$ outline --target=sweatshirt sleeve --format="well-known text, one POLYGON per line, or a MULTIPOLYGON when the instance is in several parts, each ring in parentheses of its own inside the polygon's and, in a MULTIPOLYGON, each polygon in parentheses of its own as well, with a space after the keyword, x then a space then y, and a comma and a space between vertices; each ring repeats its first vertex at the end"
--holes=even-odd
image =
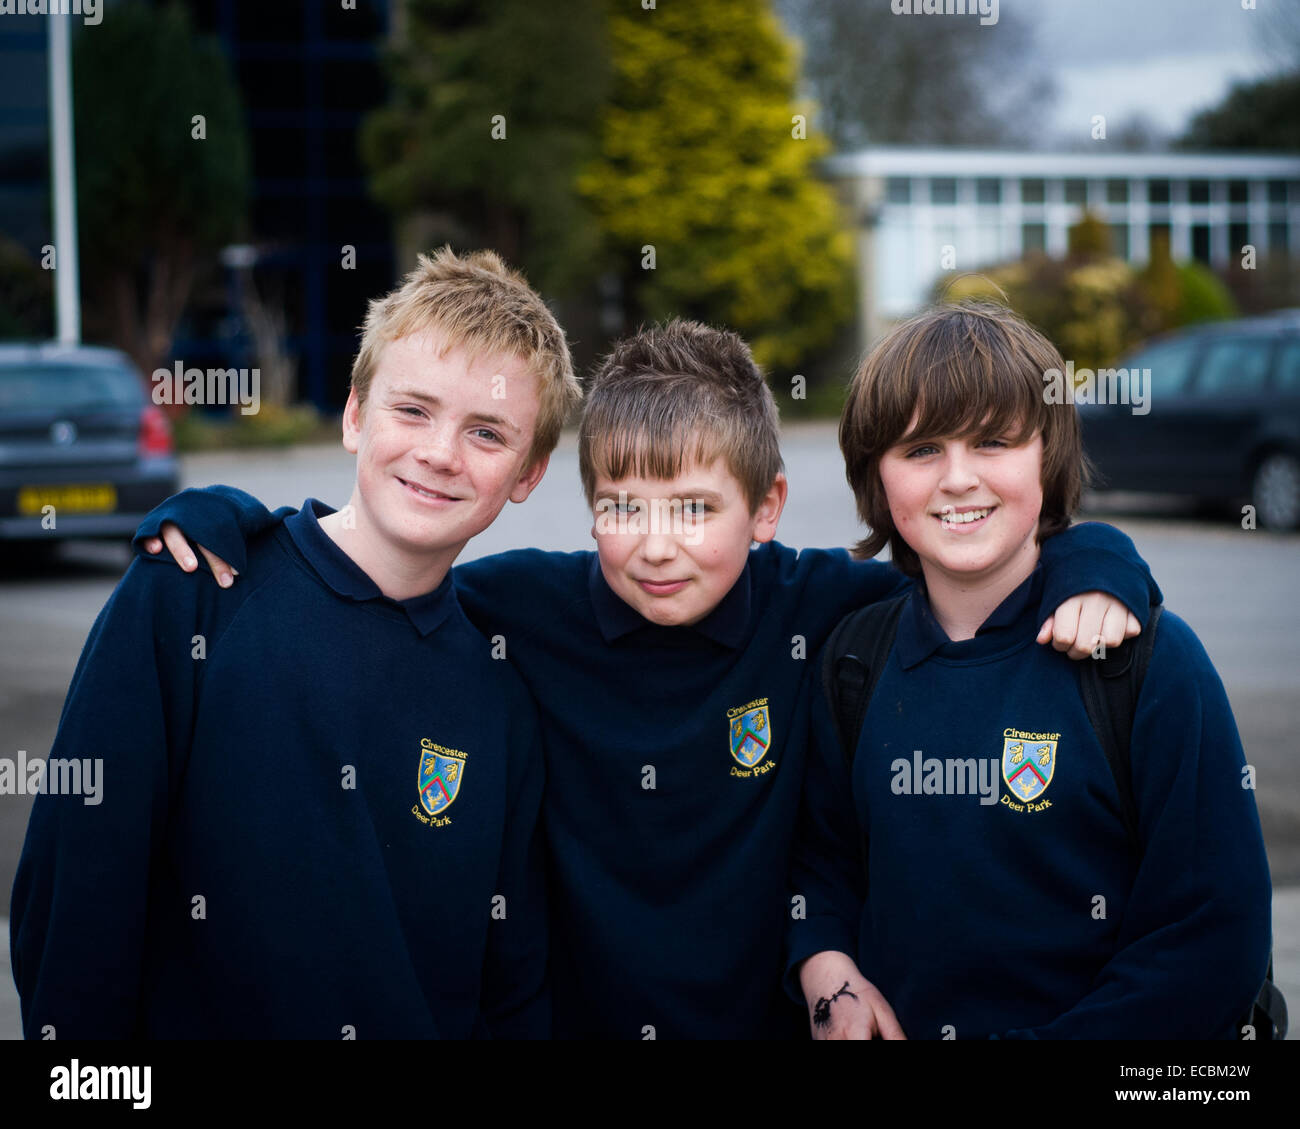
POLYGON ((1041 606, 1043 620, 1069 598, 1090 591, 1103 591, 1121 600, 1145 628, 1151 607, 1162 602, 1163 596, 1146 563, 1139 555, 1131 538, 1115 527, 1101 522, 1086 522, 1073 525, 1043 542, 1040 557, 1044 570, 1044 588, 1041 606))
POLYGON ((551 1037, 551 1000, 547 975, 548 943, 542 833, 539 815, 545 775, 543 749, 534 706, 521 687, 518 696, 522 703, 512 708, 512 747, 527 750, 512 767, 511 786, 505 818, 503 850, 497 892, 504 896, 505 916, 490 921, 482 990, 481 1010, 491 1036, 498 1039, 546 1039, 551 1037))
POLYGON ((273 512, 252 495, 233 487, 216 485, 204 488, 189 488, 169 498, 147 514, 137 529, 132 542, 138 554, 170 564, 172 558, 165 552, 157 557, 145 553, 142 544, 144 539, 160 536, 161 525, 169 521, 177 525, 192 545, 201 545, 241 572, 246 569, 246 544, 252 538, 296 512, 292 507, 281 507, 273 512))
POLYGON ((854 807, 850 773, 820 680, 824 651, 820 653, 804 684, 812 695, 805 780, 794 845, 790 879, 790 895, 804 897, 804 919, 793 918, 788 922, 785 985, 788 996, 800 1003, 805 1002, 799 981, 799 965, 807 958, 822 951, 841 951, 857 960, 859 926, 866 895, 866 877, 863 867, 865 838, 854 807))
POLYGON ((1200 642, 1182 620, 1166 612, 1159 623, 1157 640, 1138 704, 1131 740, 1132 781, 1143 853, 1124 910, 1116 950, 1082 1001, 1045 1026, 1006 1032, 1003 1038, 1100 1038, 1207 1039, 1237 1036, 1236 1024, 1246 1013, 1265 977, 1270 947, 1271 882, 1255 800, 1253 772, 1249 771, 1225 691, 1200 642))
POLYGON ((138 1033, 142 966, 152 867, 156 866, 167 823, 171 758, 188 746, 195 696, 195 662, 191 657, 197 584, 181 584, 182 573, 148 567, 135 560, 94 624, 75 671, 46 770, 45 788, 35 799, 13 889, 11 913, 11 962, 21 1001, 24 1035, 39 1040, 51 1027, 55 1038, 127 1038, 138 1033), (80 794, 70 794, 67 787, 80 764, 80 794))

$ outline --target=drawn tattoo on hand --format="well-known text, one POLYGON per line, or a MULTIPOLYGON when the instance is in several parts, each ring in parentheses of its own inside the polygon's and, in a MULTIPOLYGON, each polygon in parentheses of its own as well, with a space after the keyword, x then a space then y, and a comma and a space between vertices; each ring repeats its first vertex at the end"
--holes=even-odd
POLYGON ((857 995, 849 990, 849 982, 847 982, 829 998, 820 997, 814 1007, 812 1019, 815 1026, 824 1027, 829 1025, 831 1017, 831 1005, 843 995, 858 1001, 857 995))

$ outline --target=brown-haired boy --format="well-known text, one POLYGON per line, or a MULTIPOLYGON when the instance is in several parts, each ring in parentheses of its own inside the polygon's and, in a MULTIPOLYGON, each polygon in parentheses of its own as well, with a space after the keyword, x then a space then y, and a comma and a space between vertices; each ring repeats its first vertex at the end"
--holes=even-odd
POLYGON ((1125 827, 1123 794, 1085 705, 1077 672, 1061 655, 1034 646, 1045 556, 1069 524, 1086 475, 1074 406, 1044 399, 1044 374, 1065 367, 1055 347, 1023 320, 1001 307, 971 304, 930 310, 897 328, 871 352, 854 377, 839 435, 860 515, 872 530, 857 552, 870 555, 887 543, 900 570, 921 578, 902 606, 892 647, 878 671, 855 750, 847 761, 828 696, 816 695, 805 805, 793 882, 808 898, 808 917, 791 925, 790 979, 797 977, 818 1037, 1003 1038, 1231 1038, 1264 979, 1269 949, 1269 876, 1254 799, 1244 782, 1244 756, 1222 685, 1192 630, 1170 613, 1160 619, 1129 740, 1137 843, 1125 827))
MULTIPOLYGON (((500 638, 538 703, 548 760, 545 820, 551 877, 553 985, 557 1036, 631 1039, 788 1037, 802 1032, 803 1018, 780 993, 783 926, 801 908, 785 886, 803 772, 810 658, 835 621, 848 609, 897 592, 906 581, 882 563, 852 561, 845 551, 787 549, 773 540, 786 496, 775 403, 745 343, 733 333, 684 320, 649 328, 617 344, 591 381, 580 429, 582 480, 593 510, 596 552, 554 553, 523 549, 467 563, 453 573, 462 601, 484 634, 500 638)), ((1102 545, 1124 554, 1128 539, 1108 528, 1089 527, 1063 536, 1045 606, 1048 612, 1072 592, 1115 586, 1139 612, 1148 604, 1146 571, 1092 551, 1102 545)), ((153 534, 167 516, 219 552, 238 551, 211 506, 164 507, 141 532, 153 534)), ((1057 624, 1071 642, 1081 616, 1075 602, 1057 624)), ((1101 628, 1102 612, 1094 608, 1083 628, 1088 640, 1101 628)), ((1125 625, 1110 616, 1104 628, 1118 644, 1125 625)), ((251 498, 240 519, 267 514, 251 498)))

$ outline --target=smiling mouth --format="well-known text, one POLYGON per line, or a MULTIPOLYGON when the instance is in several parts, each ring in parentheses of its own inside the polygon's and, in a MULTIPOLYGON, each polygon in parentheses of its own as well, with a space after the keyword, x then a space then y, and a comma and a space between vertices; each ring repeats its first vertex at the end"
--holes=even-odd
POLYGON ((683 579, 672 581, 657 581, 638 580, 637 583, 648 593, 654 595, 671 595, 685 587, 688 581, 683 579))
POLYGON ((423 487, 399 477, 398 481, 411 492, 424 499, 435 502, 452 502, 461 500, 453 496, 423 487))
POLYGON ((982 525, 995 510, 996 506, 979 508, 969 508, 961 511, 947 510, 934 516, 938 519, 945 530, 966 532, 982 525))

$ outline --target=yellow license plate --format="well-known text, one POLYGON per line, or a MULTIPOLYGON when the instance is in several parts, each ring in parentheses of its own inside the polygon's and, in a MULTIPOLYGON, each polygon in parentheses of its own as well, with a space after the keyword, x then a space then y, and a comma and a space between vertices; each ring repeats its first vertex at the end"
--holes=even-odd
POLYGON ((110 484, 79 484, 55 486, 26 486, 19 489, 17 507, 20 514, 29 515, 41 514, 45 506, 54 506, 56 513, 102 513, 114 511, 118 502, 115 487, 110 484))

